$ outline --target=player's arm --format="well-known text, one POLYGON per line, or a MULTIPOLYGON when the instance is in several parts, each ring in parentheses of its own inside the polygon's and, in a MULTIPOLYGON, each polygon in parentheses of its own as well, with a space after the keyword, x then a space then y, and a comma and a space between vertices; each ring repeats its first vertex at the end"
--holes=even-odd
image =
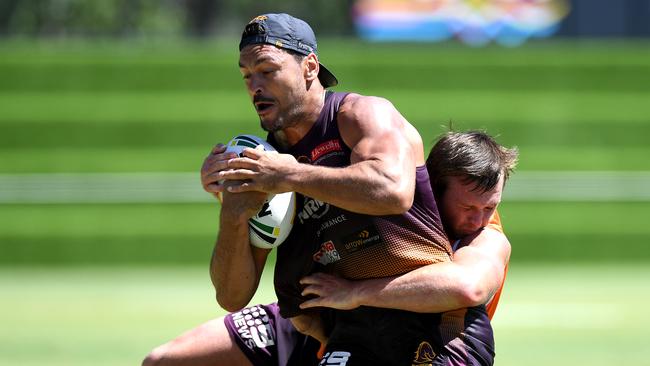
MULTIPOLYGON (((248 192, 236 195, 228 192, 224 192, 221 208, 218 237, 214 247, 210 264, 210 276, 216 291, 217 300, 221 307, 229 311, 236 311, 246 306, 256 291, 269 251, 251 246, 249 241, 248 220, 258 212, 267 195, 261 192, 248 192)), ((223 161, 230 156, 223 154, 224 146, 218 145, 206 159, 202 168, 202 183, 206 191, 211 192, 209 185, 214 184, 210 176, 211 172, 223 168, 223 161)))
MULTIPOLYGON (((210 276, 216 291, 217 300, 220 306, 229 311, 236 311, 246 306, 256 291, 270 250, 257 248, 250 245, 249 238, 248 219, 254 215, 257 211, 250 214, 234 213, 222 206, 220 218, 219 232, 210 263, 210 276)), ((228 199, 229 194, 224 194, 224 207, 228 199)))
POLYGON ((434 313, 479 305, 487 303, 498 289, 503 281, 504 271, 510 255, 510 245, 504 234, 492 229, 486 228, 470 239, 471 243, 455 252, 453 261, 428 265, 399 276, 357 281, 351 281, 320 273, 305 277, 301 282, 306 286, 303 295, 315 295, 319 297, 307 301, 300 306, 304 308, 320 306, 342 309, 352 309, 362 305, 406 310, 415 312, 434 313))
POLYGON ((403 118, 390 102, 382 98, 362 96, 351 94, 344 101, 337 115, 339 130, 344 141, 351 149, 351 165, 343 168, 333 168, 310 166, 294 175, 290 178, 294 189, 304 194, 352 211, 370 214, 397 214, 408 210, 412 205, 415 186, 415 172, 416 164, 423 164, 423 154, 421 138, 408 122, 403 118))
POLYGON ((351 166, 337 168, 300 164, 294 159, 289 159, 286 154, 274 154, 261 151, 245 150, 246 158, 231 159, 228 166, 234 170, 219 172, 219 179, 239 179, 247 182, 232 188, 232 192, 241 192, 256 190, 275 193, 279 192, 294 191, 354 212, 376 215, 382 215, 403 213, 411 207, 414 193, 416 164, 424 164, 422 141, 418 133, 399 113, 390 102, 384 99, 351 94, 346 97, 337 115, 339 130, 344 141, 351 150, 351 166))

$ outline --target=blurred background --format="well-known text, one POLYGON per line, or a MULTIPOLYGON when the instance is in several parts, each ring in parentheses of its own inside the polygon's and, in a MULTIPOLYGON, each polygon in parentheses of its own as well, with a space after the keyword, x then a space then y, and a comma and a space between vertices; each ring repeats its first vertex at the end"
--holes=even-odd
MULTIPOLYGON (((420 130, 427 148, 452 124, 456 130, 485 129, 505 145, 520 147, 520 166, 508 184, 500 211, 513 248, 510 273, 494 323, 497 345, 496 365, 649 364, 646 354, 650 320, 638 314, 650 298, 650 0, 413 0, 284 1, 132 0, 1 0, 0 5, 0 365, 137 365, 150 349, 211 318, 225 314, 216 303, 208 274, 209 258, 216 235, 219 210, 217 203, 201 190, 198 169, 212 146, 242 132, 263 135, 237 68, 239 35, 245 22, 263 12, 288 12, 309 22, 317 33, 321 60, 339 77, 340 85, 333 89, 387 97, 420 130)), ((255 301, 273 302, 271 262, 255 301)))

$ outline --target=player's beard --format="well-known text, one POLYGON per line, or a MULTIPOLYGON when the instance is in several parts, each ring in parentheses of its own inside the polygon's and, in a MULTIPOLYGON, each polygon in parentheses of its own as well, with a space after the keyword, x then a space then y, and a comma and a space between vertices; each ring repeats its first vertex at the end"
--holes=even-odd
POLYGON ((288 105, 288 107, 284 108, 277 104, 277 116, 272 120, 267 120, 266 122, 260 117, 260 127, 267 132, 274 133, 284 129, 294 127, 302 121, 305 121, 307 117, 307 113, 305 111, 305 107, 304 102, 300 101, 288 105))
POLYGON ((261 117, 260 120, 260 124, 261 128, 267 132, 274 133, 279 131, 283 129, 295 126, 297 122, 282 115, 278 115, 274 120, 265 122, 261 117))

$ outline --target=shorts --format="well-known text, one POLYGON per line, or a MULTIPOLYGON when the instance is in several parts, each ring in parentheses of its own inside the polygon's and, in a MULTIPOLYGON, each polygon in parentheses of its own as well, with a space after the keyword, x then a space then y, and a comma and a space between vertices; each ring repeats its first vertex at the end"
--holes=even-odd
POLYGON ((316 340, 300 333, 295 329, 290 321, 280 316, 277 303, 266 305, 255 305, 227 315, 224 320, 226 328, 231 337, 254 366, 293 366, 318 365, 317 353, 321 344, 316 340))
MULTIPOLYGON (((492 365, 494 358, 492 333, 488 322, 489 334, 486 343, 460 331, 454 339, 448 339, 448 334, 442 334, 441 327, 443 320, 443 314, 430 314, 416 313, 398 310, 367 307, 361 307, 355 310, 335 312, 335 323, 320 366, 359 366, 372 365, 377 366, 422 365, 439 366, 492 365)), ((464 330, 473 330, 467 324, 461 323, 464 330)))

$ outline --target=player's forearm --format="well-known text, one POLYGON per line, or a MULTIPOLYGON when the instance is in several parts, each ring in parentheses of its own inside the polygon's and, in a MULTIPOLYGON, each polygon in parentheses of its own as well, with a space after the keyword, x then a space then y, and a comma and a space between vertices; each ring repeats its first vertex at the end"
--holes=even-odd
POLYGON ((394 308, 418 312, 440 312, 481 305, 487 303, 502 283, 505 263, 509 260, 510 244, 503 234, 491 229, 486 229, 467 239, 469 243, 455 252, 453 261, 428 265, 391 279, 378 279, 376 283, 362 281, 358 282, 361 305, 394 308))
POLYGON ((406 177, 383 168, 383 163, 371 160, 358 163, 342 168, 333 168, 300 164, 300 168, 290 174, 287 178, 291 190, 350 211, 372 215, 386 215, 403 213, 411 207, 414 193, 413 177, 406 177))
POLYGON ((435 264, 423 267, 402 275, 390 278, 383 278, 359 281, 355 283, 355 294, 358 305, 397 309, 425 313, 435 313, 479 305, 489 300, 476 291, 479 282, 476 277, 466 272, 462 267, 451 262, 435 264))
POLYGON ((210 266, 211 279, 216 291, 217 300, 220 306, 229 311, 236 311, 246 306, 256 291, 262 271, 257 268, 248 237, 248 220, 244 218, 230 218, 226 215, 222 215, 219 235, 214 249, 210 266))

